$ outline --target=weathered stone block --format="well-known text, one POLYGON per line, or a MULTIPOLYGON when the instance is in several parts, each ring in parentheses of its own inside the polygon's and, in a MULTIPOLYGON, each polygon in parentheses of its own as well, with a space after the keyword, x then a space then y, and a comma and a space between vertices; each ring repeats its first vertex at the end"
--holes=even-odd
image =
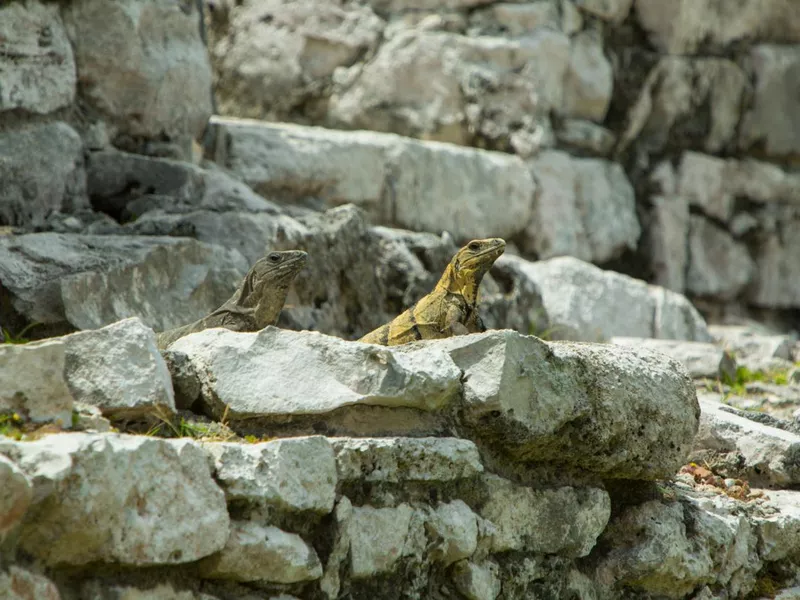
POLYGON ((464 372, 463 417, 471 435, 498 446, 517 459, 565 464, 595 472, 610 478, 657 479, 673 473, 684 461, 698 427, 699 409, 693 385, 681 364, 661 354, 609 345, 546 342, 507 331, 500 331, 441 340, 435 344, 448 350, 453 360, 464 372), (572 439, 581 439, 579 446, 572 439))
POLYGON ((223 487, 229 501, 239 500, 256 505, 265 505, 292 512, 308 511, 327 515, 333 508, 337 483, 336 466, 332 448, 327 439, 321 436, 313 436, 271 441, 257 444, 207 443, 203 446, 214 459, 217 479, 223 487))
POLYGON ((32 500, 32 485, 20 468, 4 456, 0 454, 0 545, 4 540, 6 535, 16 527, 22 520, 32 500))
POLYGON ((6 3, 0 10, 0 71, 3 81, 0 91, 0 111, 19 109, 38 114, 46 114, 72 103, 76 92, 76 76, 73 52, 60 17, 58 5, 34 1, 25 3, 15 2, 6 3))
POLYGON ((225 411, 230 420, 324 414, 353 405, 396 407, 410 407, 426 411, 434 411, 445 406, 456 398, 459 388, 460 372, 443 350, 424 346, 413 346, 397 349, 346 341, 314 332, 295 332, 269 327, 257 333, 237 333, 221 329, 213 329, 184 337, 173 344, 171 350, 184 353, 192 363, 203 366, 197 371, 203 383, 201 397, 209 409, 220 415, 225 411))
POLYGON ((14 460, 34 484, 34 501, 22 525, 19 542, 21 548, 48 565, 81 565, 93 562, 115 563, 140 566, 192 562, 222 549, 228 536, 229 520, 223 492, 213 481, 205 453, 192 442, 162 440, 141 436, 72 433, 53 435, 34 441, 18 442, 0 441, 0 451, 14 460))
POLYGON ((64 373, 65 357, 65 347, 61 339, 16 345, 10 344, 0 344, 0 413, 18 413, 22 418, 37 422, 52 421, 66 428, 71 426, 73 399, 64 373))
POLYGON ((172 384, 166 364, 158 350, 154 331, 137 318, 130 318, 97 330, 81 332, 62 338, 66 348, 65 378, 74 399, 98 407, 106 417, 119 419, 132 419, 157 416, 166 417, 175 413, 175 404, 172 384))
POLYGON ((635 348, 642 348, 665 354, 682 363, 692 378, 728 379, 735 380, 737 366, 735 358, 722 347, 715 344, 709 343, 625 337, 614 337, 609 342, 613 344, 635 348))
POLYGON ((77 235, 38 233, 16 236, 0 236, 0 281, 9 295, 12 308, 29 321, 88 329, 100 327, 128 317, 138 316, 148 325, 160 330, 178 326, 205 316, 228 299, 248 269, 247 262, 238 251, 172 237, 77 235))
POLYGON ((554 338, 581 341, 604 341, 615 336, 711 341, 705 322, 700 314, 684 296, 613 271, 606 271, 571 257, 560 257, 543 261, 521 263, 519 272, 532 280, 541 292, 544 308, 548 316, 550 336, 554 338))
POLYGON ((702 410, 699 429, 693 443, 692 458, 713 465, 716 470, 728 476, 744 478, 753 485, 776 486, 788 486, 800 482, 800 435, 746 418, 735 409, 724 405, 714 399, 701 397, 700 405, 702 410))
MULTIPOLYGON (((88 207, 82 141, 77 132, 63 122, 52 122, 11 127, 0 132, 0 178, 4 183, 0 191, 0 224, 22 226, 41 225, 50 213, 88 207)), ((11 6, 19 6, 18 2, 11 6)))
POLYGON ((492 551, 526 550, 537 553, 579 557, 588 555, 606 526, 611 512, 611 504, 608 494, 601 489, 563 487, 555 489, 538 490, 516 485, 505 479, 493 475, 486 478, 490 498, 478 511, 481 516, 495 525, 496 529, 492 543, 492 551))
POLYGON ((535 185, 523 162, 515 156, 445 144, 404 139, 396 136, 361 131, 347 132, 292 125, 279 125, 231 119, 214 118, 217 134, 225 139, 224 148, 215 159, 235 173, 254 189, 267 197, 297 202, 313 196, 330 205, 353 203, 365 209, 377 222, 419 230, 438 230, 449 219, 448 230, 458 238, 469 237, 510 236, 522 230, 530 218, 535 185), (496 210, 498 197, 503 199, 504 211, 496 210), (456 209, 460 216, 455 222, 449 217, 456 209), (361 165, 359 169, 352 169, 353 164, 361 165))
POLYGON ((138 0, 77 0, 64 6, 63 13, 66 29, 74 48, 80 95, 109 119, 118 132, 133 136, 157 139, 164 135, 170 138, 197 137, 201 134, 211 113, 211 70, 208 54, 200 36, 199 19, 195 3, 180 4, 161 0, 153 2, 138 0))
POLYGON ((315 550, 298 535, 285 532, 274 526, 265 526, 249 521, 233 521, 231 525, 231 532, 225 547, 218 553, 203 560, 199 566, 201 577, 211 579, 228 579, 238 581, 257 581, 288 584, 319 579, 322 575, 322 567, 315 550))
POLYGON ((472 477, 484 472, 477 447, 472 441, 455 438, 423 438, 391 437, 387 438, 330 438, 336 457, 339 478, 343 481, 366 481, 399 483, 408 481, 419 482, 443 482, 472 477))

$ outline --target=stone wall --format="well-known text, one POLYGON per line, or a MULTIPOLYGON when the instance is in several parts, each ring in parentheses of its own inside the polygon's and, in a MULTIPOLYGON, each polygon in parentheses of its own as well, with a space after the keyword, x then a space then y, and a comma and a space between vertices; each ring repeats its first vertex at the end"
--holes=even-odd
MULTIPOLYGON (((419 182, 438 196, 462 198, 468 208, 471 189, 478 193, 503 170, 503 217, 516 224, 514 231, 477 213, 472 228, 460 222, 446 226, 465 236, 476 234, 482 224, 504 230, 527 256, 542 259, 565 254, 616 268, 692 297, 711 316, 778 313, 796 323, 800 300, 799 175, 800 105, 796 92, 800 70, 800 16, 790 0, 745 0, 732 7, 712 1, 608 0, 540 0, 531 2, 388 0, 358 0, 341 2, 254 1, 209 3, 210 46, 217 96, 222 114, 349 130, 364 129, 499 151, 520 157, 497 157, 493 172, 474 171, 481 183, 449 174, 433 160, 419 182)), ((289 156, 307 151, 308 138, 337 151, 339 164, 363 164, 377 181, 373 194, 350 200, 375 202, 374 194, 388 195, 379 180, 394 182, 390 173, 414 150, 410 141, 392 154, 393 142, 322 130, 277 130, 273 148, 289 156), (393 157, 387 161, 362 157, 376 144, 393 157)), ((409 219, 400 200, 397 212, 379 213, 380 221, 417 229, 442 228, 435 206, 409 219)), ((234 149, 226 164, 250 180, 266 183, 248 167, 242 146, 254 142, 234 134, 234 149)), ((319 195, 313 187, 293 190, 332 203, 344 201, 331 187, 319 195)), ((322 175, 298 160, 292 179, 322 175)), ((338 180, 324 156, 325 176, 338 180)))
POLYGON ((788 1, 747 1, 729 12, 716 2, 607 1, 495 3, 478 0, 371 0, 367 2, 209 2, 209 61, 195 1, 93 0, 66 2, 28 0, 0 6, 0 473, 0 599, 176 600, 386 598, 642 600, 795 597, 800 583, 800 352, 795 335, 708 325, 682 291, 709 310, 735 306, 797 311, 792 205, 797 193, 791 88, 799 17, 788 1), (482 285, 481 316, 492 331, 391 349, 349 341, 386 321, 429 291, 462 239, 503 234, 510 245, 482 285), (207 329, 158 351, 154 332, 193 321, 226 301, 250 265, 272 248, 307 250, 308 262, 290 292, 279 326, 252 333, 207 329), (213 80, 221 113, 263 119, 211 118, 213 80), (642 275, 653 284, 597 265, 642 275))
POLYGON ((0 414, 16 413, 0 422, 0 589, 5 599, 150 598, 176 600, 386 598, 525 599, 765 598, 800 581, 800 491, 751 489, 741 476, 773 489, 797 486, 799 435, 726 412, 705 397, 700 408, 692 382, 680 360, 640 347, 550 342, 504 330, 388 349, 313 333, 268 328, 252 334, 212 329, 177 340, 161 357, 152 330, 135 318, 102 328, 29 344, 0 346, 0 414), (680 468, 691 451, 727 479, 693 464, 680 468))

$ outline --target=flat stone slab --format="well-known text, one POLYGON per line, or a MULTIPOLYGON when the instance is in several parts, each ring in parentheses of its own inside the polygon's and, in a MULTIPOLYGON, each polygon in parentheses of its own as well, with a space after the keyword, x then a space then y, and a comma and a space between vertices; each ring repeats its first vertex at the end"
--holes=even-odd
POLYGON ((184 440, 171 441, 142 436, 72 433, 47 436, 36 441, 16 442, 0 440, 0 452, 12 459, 33 483, 33 502, 21 525, 19 547, 47 565, 81 565, 98 562, 138 566, 178 564, 192 562, 222 549, 228 537, 229 519, 224 494, 212 479, 207 456, 195 443, 184 440))
POLYGON ((217 328, 186 336, 170 346, 172 352, 185 354, 194 366, 201 383, 201 398, 210 411, 219 416, 224 413, 233 421, 253 418, 324 414, 353 405, 414 408, 424 411, 436 411, 457 397, 461 372, 442 349, 423 346, 410 346, 399 350, 343 340, 313 332, 297 332, 268 327, 258 333, 237 333, 217 328))
POLYGON ((781 487, 800 483, 800 436, 794 433, 754 421, 743 416, 743 412, 718 402, 710 394, 708 399, 701 397, 700 404, 702 410, 699 429, 694 441, 691 456, 693 460, 709 462, 715 470, 728 476, 746 479, 752 485, 781 487))
POLYGON ((425 231, 439 230, 445 221, 455 238, 510 237, 523 230, 533 215, 535 183, 524 162, 518 156, 443 143, 419 141, 395 135, 365 131, 345 131, 242 119, 214 117, 211 122, 222 141, 215 160, 265 197, 297 202, 313 195, 331 206, 353 203, 366 209, 377 223, 425 231), (495 210, 498 197, 504 200, 503 210, 495 210), (353 164, 362 166, 353 170, 353 164))
POLYGON ((335 452, 338 475, 341 481, 363 481, 396 483, 409 481, 420 482, 443 482, 476 476, 484 471, 477 448, 472 441, 455 438, 424 438, 390 437, 386 438, 329 438, 335 452))
POLYGON ((115 235, 80 235, 49 233, 0 236, 0 281, 7 292, 13 310, 29 321, 83 329, 98 328, 128 317, 139 316, 148 325, 158 330, 180 326, 203 317, 228 299, 250 266, 239 251, 183 238, 115 235))
POLYGON ((610 343, 635 349, 640 348, 662 353, 675 359, 682 363, 692 378, 701 378, 720 379, 724 381, 726 377, 735 381, 737 366, 735 358, 721 346, 710 343, 642 338, 620 337, 615 337, 610 339, 610 343))

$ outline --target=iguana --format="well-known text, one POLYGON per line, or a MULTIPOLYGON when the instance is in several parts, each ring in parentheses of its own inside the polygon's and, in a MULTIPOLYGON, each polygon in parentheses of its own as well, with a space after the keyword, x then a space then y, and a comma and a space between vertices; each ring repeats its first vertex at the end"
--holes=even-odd
POLYGON ((489 270, 495 261, 504 251, 506 245, 504 240, 499 238, 472 240, 455 254, 433 291, 421 299, 414 305, 391 321, 360 338, 361 342, 392 346, 420 340, 443 338, 486 330, 477 311, 478 290, 483 277, 489 270))
POLYGON ((306 262, 307 254, 302 251, 272 252, 258 260, 249 271, 231 298, 217 309, 205 317, 193 323, 157 334, 157 342, 159 349, 164 349, 181 337, 213 327, 222 327, 235 331, 257 331, 269 325, 275 324, 283 307, 289 287, 306 262))

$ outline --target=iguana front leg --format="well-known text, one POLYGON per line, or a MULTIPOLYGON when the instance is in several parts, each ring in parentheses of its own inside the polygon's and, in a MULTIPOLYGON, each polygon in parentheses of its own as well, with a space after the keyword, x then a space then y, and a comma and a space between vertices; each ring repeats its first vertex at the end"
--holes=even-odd
POLYGON ((465 312, 457 303, 451 303, 445 311, 444 325, 441 331, 446 337, 461 335, 465 335, 470 333, 467 327, 463 322, 465 316, 465 312))

